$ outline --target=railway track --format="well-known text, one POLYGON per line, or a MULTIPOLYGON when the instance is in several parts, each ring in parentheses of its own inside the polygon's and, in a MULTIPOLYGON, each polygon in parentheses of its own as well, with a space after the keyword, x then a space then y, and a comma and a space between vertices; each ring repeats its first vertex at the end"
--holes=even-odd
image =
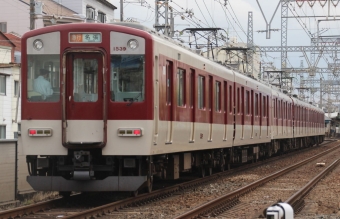
MULTIPOLYGON (((280 177, 321 157, 337 149, 338 148, 333 148, 321 153, 316 155, 275 173, 265 177, 239 189, 230 193, 215 199, 209 202, 188 211, 174 218, 178 219, 195 218, 206 216, 215 217, 220 216, 223 218, 238 218, 242 217, 246 213, 248 218, 251 213, 245 209, 251 209, 255 206, 250 205, 254 203, 254 199, 250 202, 240 201, 241 197, 246 195, 258 188, 271 181, 280 177)), ((304 204, 303 199, 307 194, 315 185, 322 178, 339 164, 339 159, 337 159, 329 166, 323 171, 313 178, 312 180, 305 184, 302 189, 297 192, 292 196, 285 201, 290 204, 293 208, 295 212, 300 211, 304 204)), ((267 207, 271 206, 271 204, 263 208, 258 210, 257 212, 263 213, 267 207)), ((252 218, 259 218, 263 217, 263 215, 253 215, 252 218)), ((259 204, 267 204, 268 200, 263 203, 259 204)), ((250 198, 253 199, 253 195, 249 195, 250 198)), ((256 200, 260 203, 262 201, 256 200)))
MULTIPOLYGON (((203 178, 194 180, 152 192, 153 193, 143 194, 137 197, 128 198, 112 203, 107 203, 96 207, 90 206, 91 209, 87 209, 83 207, 69 209, 65 209, 65 199, 60 199, 37 204, 37 205, 23 207, 4 212, 0 212, 0 218, 14 218, 18 217, 25 218, 46 218, 47 214, 50 217, 62 216, 64 218, 85 218, 98 217, 100 216, 105 218, 105 215, 124 214, 121 209, 127 208, 126 213, 131 214, 134 210, 130 207, 146 205, 151 202, 154 202, 158 200, 168 198, 171 196, 176 198, 176 195, 184 193, 184 191, 218 180, 219 178, 234 174, 234 173, 243 171, 247 169, 266 164, 282 158, 282 156, 280 157, 271 159, 242 167, 203 178)), ((238 198, 234 198, 230 206, 235 205, 239 202, 238 198)), ((75 197, 70 197, 69 202, 77 202, 75 197)), ((321 154, 329 153, 331 151, 329 150, 321 154)), ((80 201, 87 198, 81 197, 80 201)), ((182 215, 177 218, 180 218, 186 215, 182 215)), ((241 197, 240 193, 237 197, 241 197)), ((292 156, 290 154, 286 156, 292 156)), ((254 188, 250 188, 251 191, 254 188)), ((110 219, 110 216, 106 217, 110 219)), ((259 184, 258 182, 254 182, 255 183, 259 184)))

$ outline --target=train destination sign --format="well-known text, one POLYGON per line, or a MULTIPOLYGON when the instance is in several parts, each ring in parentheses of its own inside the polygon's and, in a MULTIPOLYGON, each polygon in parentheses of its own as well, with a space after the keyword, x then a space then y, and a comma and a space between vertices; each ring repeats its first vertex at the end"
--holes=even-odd
POLYGON ((72 43, 100 43, 102 42, 102 38, 101 33, 70 33, 69 36, 69 42, 72 43))

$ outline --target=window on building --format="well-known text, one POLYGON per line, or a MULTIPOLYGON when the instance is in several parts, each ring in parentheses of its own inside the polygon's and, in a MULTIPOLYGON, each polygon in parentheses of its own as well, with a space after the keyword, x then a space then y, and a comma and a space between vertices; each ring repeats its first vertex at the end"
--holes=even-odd
POLYGON ((204 93, 205 89, 205 77, 201 76, 199 76, 198 79, 198 109, 204 109, 204 97, 205 91, 204 93))
POLYGON ((102 23, 106 23, 106 14, 105 14, 102 12, 98 12, 98 14, 97 21, 102 23))
POLYGON ((18 96, 19 88, 19 81, 14 81, 14 96, 18 96))
POLYGON ((0 95, 6 95, 6 76, 4 75, 0 75, 0 95))
POLYGON ((4 125, 0 125, 0 139, 6 139, 6 126, 4 125))
POLYGON ((7 31, 7 23, 5 22, 0 22, 0 31, 4 33, 8 32, 7 31))
POLYGON ((177 105, 180 106, 185 106, 185 70, 181 69, 178 69, 177 72, 177 105))

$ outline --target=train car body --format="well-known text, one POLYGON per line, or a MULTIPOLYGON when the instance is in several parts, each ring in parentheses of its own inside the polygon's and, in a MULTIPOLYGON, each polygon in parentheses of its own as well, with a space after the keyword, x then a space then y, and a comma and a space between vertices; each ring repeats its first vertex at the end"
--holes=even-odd
POLYGON ((180 177, 180 172, 195 171, 203 175, 212 173, 213 169, 223 170, 229 168, 231 164, 251 161, 295 148, 293 143, 300 138, 299 148, 323 142, 324 133, 323 112, 318 108, 286 95, 279 90, 206 59, 172 40, 142 26, 134 24, 68 24, 39 29, 26 33, 22 39, 22 105, 21 136, 30 174, 26 180, 35 190, 50 191, 137 191, 145 187, 151 192, 153 177, 176 179, 180 177), (43 77, 51 84, 52 94, 39 93, 36 88, 38 81, 43 77), (310 118, 315 118, 312 123, 307 116, 295 116, 295 112, 309 112, 310 118), (47 75, 43 75, 38 72, 48 71, 47 75))

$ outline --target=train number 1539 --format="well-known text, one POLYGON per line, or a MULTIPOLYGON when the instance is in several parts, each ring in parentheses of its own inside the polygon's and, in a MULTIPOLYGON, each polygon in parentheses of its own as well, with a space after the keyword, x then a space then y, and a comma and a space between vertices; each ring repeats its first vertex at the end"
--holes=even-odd
POLYGON ((126 51, 126 47, 113 47, 113 51, 126 51))

